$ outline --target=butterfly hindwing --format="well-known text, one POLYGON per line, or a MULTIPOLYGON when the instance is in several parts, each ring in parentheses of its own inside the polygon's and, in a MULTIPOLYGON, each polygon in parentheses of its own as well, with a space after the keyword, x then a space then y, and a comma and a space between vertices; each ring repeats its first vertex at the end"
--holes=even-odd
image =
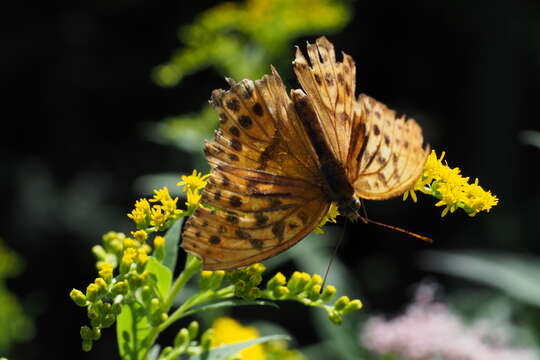
POLYGON ((354 118, 356 122, 353 128, 360 128, 363 135, 363 142, 358 146, 353 148, 349 156, 351 163, 347 169, 349 178, 355 190, 356 195, 365 199, 381 200, 400 195, 412 186, 421 173, 426 159, 429 153, 429 146, 425 150, 422 146, 423 140, 421 128, 414 119, 407 119, 403 116, 399 118, 396 117, 395 111, 388 109, 385 105, 366 95, 361 95, 358 100, 360 108, 360 116, 354 118))

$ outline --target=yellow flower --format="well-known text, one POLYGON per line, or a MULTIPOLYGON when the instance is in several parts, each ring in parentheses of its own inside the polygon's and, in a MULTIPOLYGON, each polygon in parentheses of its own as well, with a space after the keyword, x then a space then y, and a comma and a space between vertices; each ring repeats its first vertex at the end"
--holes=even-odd
POLYGON ((338 205, 334 202, 332 202, 329 209, 327 214, 313 231, 318 234, 324 234, 324 230, 322 229, 322 225, 323 226, 328 222, 336 223, 336 217, 341 214, 339 212, 338 205))
MULTIPOLYGON (((259 337, 259 331, 254 327, 245 327, 235 320, 227 317, 222 317, 215 320, 212 327, 214 330, 214 335, 212 339, 212 347, 217 347, 221 345, 237 343, 257 338, 259 337)), ((241 351, 239 354, 242 360, 262 360, 266 359, 262 344, 257 344, 241 351)))
POLYGON ((103 262, 101 262, 98 268, 99 268, 99 274, 105 281, 109 283, 111 280, 113 276, 113 265, 109 263, 103 262))
POLYGON ((151 211, 150 209, 150 205, 147 199, 142 198, 136 201, 135 205, 135 209, 129 214, 127 216, 132 219, 136 223, 138 227, 145 227, 144 224, 146 224, 149 220, 150 215, 151 211))
POLYGON ((188 189, 187 194, 187 198, 186 205, 189 207, 195 207, 199 205, 200 201, 202 196, 199 191, 194 191, 190 189, 188 189))
POLYGON ((166 241, 165 237, 161 236, 156 236, 153 241, 154 241, 154 245, 156 248, 160 247, 164 247, 166 241))
POLYGON ((469 183, 469 178, 461 176, 459 168, 450 168, 446 162, 443 165, 444 151, 438 159, 435 151, 432 151, 427 160, 422 174, 413 187, 403 194, 403 200, 407 199, 409 194, 415 203, 417 199, 415 191, 419 191, 432 196, 439 200, 434 206, 445 206, 440 216, 444 216, 449 212, 453 213, 456 209, 461 208, 470 216, 474 216, 481 211, 489 212, 492 207, 498 204, 498 198, 478 185, 478 178, 473 184, 469 183))
POLYGON ((159 229, 164 226, 168 218, 166 212, 164 212, 162 207, 158 205, 154 205, 152 208, 151 219, 150 224, 158 229, 159 229))
POLYGON ((183 186, 183 191, 187 193, 190 189, 193 192, 197 192, 204 188, 207 183, 206 179, 211 175, 209 174, 203 175, 202 173, 198 173, 197 170, 193 170, 192 174, 188 176, 181 176, 182 181, 177 183, 177 186, 183 186))

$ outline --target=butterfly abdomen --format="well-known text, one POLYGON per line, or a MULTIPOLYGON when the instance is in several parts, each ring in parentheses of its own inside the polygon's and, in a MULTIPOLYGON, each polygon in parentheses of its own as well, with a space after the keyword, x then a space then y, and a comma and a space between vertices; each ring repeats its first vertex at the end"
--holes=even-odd
POLYGON ((356 220, 358 217, 359 203, 354 197, 354 190, 347 177, 345 169, 339 162, 330 149, 326 141, 316 114, 314 109, 307 95, 300 90, 292 90, 292 96, 293 102, 299 118, 305 126, 307 133, 320 162, 321 172, 324 178, 324 186, 328 197, 328 201, 333 201, 337 203, 342 214, 350 219, 356 220))

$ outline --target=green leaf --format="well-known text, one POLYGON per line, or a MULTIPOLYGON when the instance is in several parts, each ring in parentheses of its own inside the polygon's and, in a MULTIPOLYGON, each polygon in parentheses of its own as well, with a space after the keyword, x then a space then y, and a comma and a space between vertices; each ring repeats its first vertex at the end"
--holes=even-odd
POLYGON ((540 307, 540 285, 538 281, 540 277, 540 259, 501 253, 473 253, 426 252, 422 258, 422 264, 429 269, 479 282, 499 289, 516 299, 532 305, 540 307))
POLYGON ((147 265, 146 270, 151 274, 155 275, 156 285, 160 295, 163 300, 167 295, 172 283, 172 273, 170 269, 162 264, 154 257, 150 257, 147 265))
POLYGON ((180 231, 185 217, 182 217, 175 222, 169 229, 166 233, 165 236, 166 241, 165 246, 165 255, 162 263, 169 269, 171 273, 174 273, 175 268, 177 260, 178 248, 178 243, 180 236, 180 231))
POLYGON ((224 360, 236 354, 242 350, 251 346, 265 342, 277 340, 290 340, 290 337, 283 335, 273 335, 269 336, 266 336, 250 340, 229 345, 225 345, 210 349, 209 351, 201 354, 194 355, 189 358, 191 360, 224 360))
POLYGON ((117 318, 116 325, 118 343, 120 355, 122 359, 136 360, 143 358, 146 347, 143 343, 149 332, 150 328, 142 306, 135 303, 124 305, 120 314, 117 318))
POLYGON ((249 305, 264 306, 270 306, 279 309, 279 306, 275 303, 270 301, 258 300, 253 300, 232 299, 205 305, 191 309, 183 314, 183 317, 196 313, 204 311, 226 307, 237 306, 245 306, 249 305))

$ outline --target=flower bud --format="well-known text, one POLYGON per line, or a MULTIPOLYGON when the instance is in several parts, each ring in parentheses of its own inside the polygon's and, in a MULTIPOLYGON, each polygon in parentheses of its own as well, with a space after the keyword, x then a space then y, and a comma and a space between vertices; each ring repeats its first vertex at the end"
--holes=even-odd
POLYGON ((341 296, 334 304, 334 306, 335 310, 340 311, 341 311, 350 303, 350 299, 346 296, 341 296))
POLYGON ((106 262, 101 262, 99 266, 99 274, 108 285, 111 281, 113 276, 113 266, 110 264, 106 262))
POLYGON ((190 340, 189 332, 186 328, 182 328, 177 334, 174 340, 174 347, 183 347, 188 345, 190 340))
POLYGON ((341 312, 341 313, 345 315, 360 310, 362 307, 363 306, 360 300, 356 299, 351 301, 350 301, 341 312))
POLYGON ((317 301, 321 296, 320 292, 321 290, 321 286, 317 284, 312 286, 311 286, 308 292, 308 298, 313 301, 317 301))
POLYGON ((289 295, 290 293, 290 289, 285 286, 278 286, 273 290, 273 294, 276 299, 280 299, 285 297, 289 295))
POLYGON ((86 297, 81 291, 76 289, 72 289, 72 290, 70 293, 70 297, 75 303, 77 305, 82 307, 87 305, 87 302, 86 297))
POLYGON ((80 335, 83 341, 84 340, 92 340, 93 338, 93 333, 91 328, 86 325, 80 327, 80 335))
POLYGON ((121 313, 122 309, 122 307, 121 303, 115 303, 117 302, 113 303, 111 310, 111 313, 117 316, 121 313))
POLYGON ((205 270, 201 272, 200 277, 200 282, 199 286, 201 291, 207 290, 209 287, 210 281, 212 277, 213 273, 212 271, 205 270))
POLYGON ((116 319, 115 315, 111 313, 110 313, 106 315, 105 316, 102 321, 101 325, 103 328, 107 328, 113 325, 116 319))
POLYGON ((95 283, 92 283, 88 285, 86 291, 86 299, 91 302, 93 302, 97 300, 99 296, 100 289, 99 288, 95 283))
POLYGON ((343 321, 343 319, 341 315, 336 311, 333 310, 329 312, 328 316, 331 322, 332 322, 335 324, 340 325, 343 321))
POLYGON ((206 330, 201 337, 200 345, 203 352, 208 351, 210 348, 212 343, 212 339, 214 334, 214 329, 210 328, 211 329, 206 330))
POLYGON ((196 338, 198 334, 199 330, 199 324, 197 321, 193 321, 189 324, 188 328, 189 336, 192 340, 196 338))
POLYGON ((106 258, 107 254, 105 249, 100 245, 94 245, 91 250, 94 255, 97 259, 97 260, 104 261, 106 258))
POLYGON ((134 290, 140 287, 142 283, 140 276, 135 272, 130 272, 128 275, 127 280, 129 285, 129 289, 134 290))
POLYGON ((287 282, 287 280, 285 276, 280 272, 278 272, 268 281, 266 287, 268 290, 272 290, 276 287, 285 285, 287 282))
POLYGON ((119 281, 113 285, 111 289, 111 293, 112 297, 116 297, 118 295, 123 295, 127 294, 128 290, 128 285, 126 281, 119 281))
POLYGON ((287 284, 287 288, 289 289, 291 293, 295 293, 300 291, 302 291, 298 289, 301 275, 301 273, 297 271, 296 270, 290 278, 287 284))
POLYGON ((165 245, 166 241, 165 237, 161 236, 156 236, 154 239, 154 255, 158 261, 162 261, 165 255, 165 245))
POLYGON ((141 289, 141 296, 143 300, 143 302, 147 304, 151 301, 153 294, 152 288, 148 285, 144 285, 141 289))
POLYGON ((92 349, 93 341, 88 339, 84 339, 82 342, 82 351, 87 352, 91 351, 92 349))
POLYGON ((255 299, 260 297, 261 295, 260 289, 256 287, 252 287, 247 293, 245 297, 248 299, 255 299))
POLYGON ((173 351, 173 347, 169 346, 166 347, 162 349, 160 358, 164 358, 168 355, 173 351))
POLYGON ((321 300, 326 303, 327 302, 328 302, 332 299, 336 292, 337 291, 335 287, 331 285, 325 287, 322 294, 321 295, 321 300))

